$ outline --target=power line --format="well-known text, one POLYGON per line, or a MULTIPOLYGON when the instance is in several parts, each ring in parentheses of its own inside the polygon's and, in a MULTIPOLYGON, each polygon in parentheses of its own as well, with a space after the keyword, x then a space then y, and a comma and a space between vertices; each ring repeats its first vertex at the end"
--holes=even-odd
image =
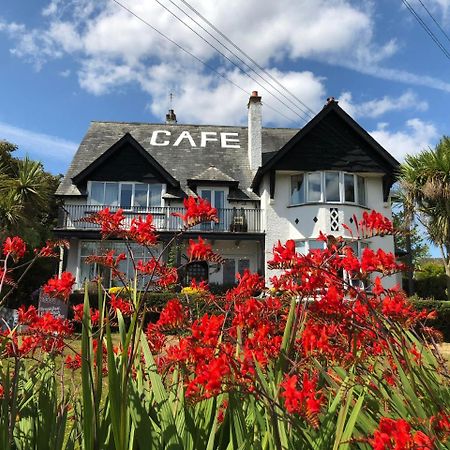
MULTIPOLYGON (((292 99, 288 97, 269 81, 260 74, 250 65, 209 31, 193 17, 190 15, 172 0, 169 0, 173 5, 196 24, 211 37, 231 54, 272 88, 309 118, 311 118, 309 113, 297 105, 292 99)), ((247 55, 226 36, 197 11, 187 2, 183 1, 184 4, 189 8, 217 33, 221 36, 256 66, 272 80, 279 84, 277 80, 267 71, 256 63, 252 58, 247 55)), ((268 88, 258 83, 264 90, 268 88)))
MULTIPOLYGON (((243 88, 210 65, 179 44, 159 30, 147 21, 138 15, 118 0, 111 0, 113 1, 147 26, 153 30, 187 54, 191 56, 206 67, 248 95, 249 93, 243 88)), ((338 140, 346 144, 350 142, 346 136, 341 133, 332 125, 328 123, 323 123, 323 126, 332 132, 338 140)), ((279 114, 291 122, 293 120, 270 105, 264 102, 265 106, 279 114)), ((306 104, 299 99, 297 100, 306 107, 311 113, 304 112, 311 118, 313 118, 315 114, 313 110, 306 105, 306 104)), ((288 92, 290 92, 277 80, 272 77, 278 85, 279 85, 288 92)), ((232 42, 222 33, 226 40, 232 42)), ((291 94, 296 98, 294 94, 291 94)), ((297 116, 302 117, 297 114, 297 116)), ((282 101, 282 103, 286 106, 282 101)))
POLYGON ((403 3, 418 22, 439 48, 449 60, 450 58, 450 54, 445 47, 436 36, 433 32, 423 20, 409 3, 408 0, 402 0, 403 3))
MULTIPOLYGON (((174 45, 179 49, 193 58, 202 64, 207 68, 239 89, 246 94, 249 95, 250 93, 232 80, 201 59, 178 43, 159 30, 150 23, 135 13, 130 9, 118 0, 111 0, 130 14, 160 35, 174 45)), ((265 103, 265 106, 277 113, 281 115, 288 120, 291 121, 293 120, 269 104, 265 103)))
POLYGON ((450 38, 446 31, 445 31, 439 23, 435 18, 430 11, 422 1, 423 0, 418 0, 427 13, 437 26, 439 29, 449 42, 450 42, 450 38))
MULTIPOLYGON (((176 18, 180 22, 202 40, 216 51, 223 57, 236 67, 236 68, 258 84, 265 89, 268 89, 261 84, 258 80, 246 71, 238 64, 225 54, 222 51, 212 44, 203 36, 194 29, 181 18, 176 14, 168 8, 159 0, 155 0, 158 4, 176 18)), ((301 119, 307 122, 307 120, 298 113, 291 107, 278 98, 277 96, 268 90, 267 91, 270 95, 282 104, 301 119)), ((212 37, 222 45, 224 45, 219 41, 207 31, 193 19, 191 19, 212 37)), ((265 81, 265 80, 241 59, 238 56, 238 59, 242 62, 254 72, 261 78, 265 81)), ((184 11, 177 6, 173 1, 168 0, 173 4, 184 13, 184 11)), ((236 56, 233 52, 232 54, 236 56)))
POLYGON ((312 117, 309 113, 311 119, 316 113, 307 105, 287 88, 282 84, 275 78, 264 68, 256 61, 239 47, 220 30, 185 0, 179 0, 184 4, 203 20, 207 24, 227 42, 231 45, 245 57, 254 64, 257 68, 263 72, 286 92, 290 94, 293 98, 306 108, 312 115, 312 117))
MULTIPOLYGON (((228 42, 236 49, 260 69, 264 73, 269 77, 274 80, 274 82, 287 92, 301 104, 306 108, 306 111, 296 105, 310 120, 317 114, 312 109, 290 91, 253 59, 242 50, 222 32, 196 10, 185 0, 181 0, 183 4, 184 4, 196 14, 227 42, 228 42)), ((168 0, 173 4, 188 17, 205 31, 218 42, 221 46, 225 48, 234 56, 241 61, 243 60, 220 41, 189 15, 171 0, 168 0)), ((332 125, 328 123, 323 123, 323 126, 334 134, 335 137, 342 143, 348 144, 350 141, 332 125)), ((274 89, 295 105, 292 99, 289 99, 286 95, 282 93, 269 82, 255 71, 254 69, 244 62, 244 64, 259 76, 274 89)), ((246 74, 249 76, 246 71, 240 69, 246 74)), ((198 33, 194 31, 194 33, 198 35, 198 33)), ((159 3, 159 0, 154 0, 159 3)), ((271 92, 268 93, 274 96, 271 92)))

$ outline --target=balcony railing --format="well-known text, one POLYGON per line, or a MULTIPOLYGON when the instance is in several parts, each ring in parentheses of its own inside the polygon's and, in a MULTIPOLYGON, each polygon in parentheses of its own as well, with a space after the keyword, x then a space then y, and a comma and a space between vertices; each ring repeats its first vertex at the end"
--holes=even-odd
MULTIPOLYGON (((197 225, 193 230, 201 232, 262 232, 261 219, 261 209, 237 208, 224 208, 218 210, 219 223, 208 222, 197 225)), ((173 213, 183 213, 186 211, 181 207, 134 207, 122 210, 125 217, 124 226, 126 227, 131 224, 132 219, 140 215, 144 216, 151 213, 153 217, 153 223, 158 231, 176 231, 181 229, 182 225, 182 220, 178 217, 174 216, 173 213)), ((98 225, 83 221, 84 218, 107 207, 113 212, 119 208, 115 206, 70 204, 66 204, 60 207, 58 223, 58 229, 65 230, 99 230, 98 225)))

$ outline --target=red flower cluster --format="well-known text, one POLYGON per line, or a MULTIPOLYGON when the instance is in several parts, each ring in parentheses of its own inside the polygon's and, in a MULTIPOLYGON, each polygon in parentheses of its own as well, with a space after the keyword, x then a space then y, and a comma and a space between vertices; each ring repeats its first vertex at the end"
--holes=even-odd
POLYGON ((124 300, 123 299, 118 297, 114 294, 112 294, 110 300, 110 307, 114 310, 119 310, 123 316, 129 316, 133 314, 134 308, 132 302, 124 300))
POLYGON ((7 237, 3 244, 3 254, 6 256, 4 257, 11 256, 16 263, 19 260, 25 255, 26 251, 26 245, 24 241, 19 237, 15 236, 13 237, 7 237))
POLYGON ((95 224, 100 225, 102 235, 104 238, 112 235, 117 236, 124 234, 123 224, 125 217, 123 213, 123 209, 118 209, 113 214, 109 208, 104 208, 98 212, 79 220, 86 222, 95 224))
POLYGON ((442 411, 435 416, 431 417, 430 422, 433 430, 442 442, 447 442, 450 438, 450 413, 442 411))
POLYGON ((301 415, 311 424, 316 427, 318 427, 318 421, 317 417, 325 398, 317 388, 317 376, 310 377, 306 372, 303 375, 302 385, 300 389, 298 389, 298 375, 287 376, 281 384, 283 390, 281 394, 285 401, 286 410, 290 413, 295 413, 301 415))
POLYGON ((378 428, 374 431, 373 436, 369 441, 374 450, 431 450, 435 448, 432 439, 420 431, 412 432, 410 424, 405 419, 398 419, 396 420, 383 417, 380 421, 378 428))
POLYGON ((75 278, 73 276, 70 272, 62 272, 60 279, 56 274, 54 278, 50 279, 47 283, 43 288, 44 292, 52 297, 57 297, 67 301, 72 291, 73 286, 75 282, 75 278))
POLYGON ((119 254, 115 257, 115 250, 110 250, 104 255, 91 255, 86 258, 86 263, 92 264, 93 263, 99 264, 103 266, 111 269, 111 273, 113 278, 122 277, 125 275, 119 270, 120 262, 128 259, 124 253, 119 254))
MULTIPOLYGON (((74 320, 78 322, 82 322, 83 320, 84 309, 84 305, 82 302, 81 304, 75 305, 72 307, 74 314, 74 320)), ((98 324, 100 316, 100 313, 98 309, 90 308, 89 307, 89 312, 90 316, 91 324, 94 325, 98 324)))
POLYGON ((208 201, 204 199, 200 198, 189 197, 184 200, 184 206, 186 210, 185 214, 179 213, 173 213, 173 215, 182 219, 185 229, 192 227, 202 222, 212 221, 216 223, 220 222, 217 216, 217 209, 212 207, 208 201))
POLYGON ((154 257, 145 263, 141 260, 137 260, 136 269, 142 276, 148 276, 150 279, 147 281, 151 284, 155 284, 161 287, 167 287, 174 284, 178 281, 178 273, 176 267, 171 267, 166 264, 158 262, 154 257))
POLYGON ((161 311, 159 320, 157 321, 157 325, 161 328, 174 328, 178 327, 182 325, 186 318, 186 314, 183 307, 181 303, 178 299, 174 298, 174 299, 168 301, 166 305, 162 311, 161 311))
POLYGON ((298 255, 295 248, 295 240, 288 240, 285 245, 282 245, 280 241, 274 246, 273 251, 273 258, 268 264, 269 269, 283 269, 290 268, 298 262, 298 255))
POLYGON ((54 352, 61 353, 65 347, 64 339, 71 335, 73 331, 72 326, 68 320, 54 317, 52 314, 48 313, 39 316, 35 307, 31 306, 27 309, 24 307, 19 308, 18 313, 18 321, 20 325, 24 326, 24 330, 19 333, 15 330, 12 334, 8 334, 8 340, 5 351, 8 356, 18 356, 23 357, 35 352, 37 350, 41 350, 45 352, 54 352))
POLYGON ((219 263, 223 263, 223 258, 218 254, 213 252, 211 245, 207 243, 199 236, 197 241, 190 239, 189 241, 189 245, 187 249, 187 254, 190 261, 197 260, 202 260, 214 262, 219 263))
POLYGON ((155 227, 153 223, 153 216, 150 214, 148 214, 144 221, 140 215, 138 218, 133 218, 128 232, 128 236, 134 241, 140 244, 148 246, 154 246, 157 242, 157 236, 155 232, 156 231, 155 227))

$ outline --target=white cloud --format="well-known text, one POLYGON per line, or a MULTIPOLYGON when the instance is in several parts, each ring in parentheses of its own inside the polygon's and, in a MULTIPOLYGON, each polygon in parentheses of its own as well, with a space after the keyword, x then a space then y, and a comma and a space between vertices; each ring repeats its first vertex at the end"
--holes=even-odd
MULTIPOLYGON (((223 0, 216 2, 197 0, 192 2, 193 6, 260 63, 269 67, 284 59, 297 60, 305 56, 326 61, 356 59, 362 64, 378 62, 395 53, 396 47, 392 41, 378 47, 372 40, 374 24, 369 10, 354 5, 348 0, 280 0, 276 2, 261 2, 257 0, 223 0)), ((188 70, 198 64, 193 59, 113 2, 102 0, 94 3, 88 0, 53 0, 41 11, 47 23, 43 28, 26 29, 22 24, 20 31, 7 30, 15 42, 13 53, 33 63, 38 70, 48 59, 59 58, 65 54, 76 55, 81 64, 80 77, 83 87, 95 93, 107 92, 115 83, 120 84, 136 81, 136 77, 128 74, 171 61, 182 63, 188 70), (101 68, 117 66, 109 78, 101 68)), ((217 55, 213 49, 155 2, 143 2, 139 0, 123 0, 124 5, 199 57, 215 66, 217 55)), ((171 9, 193 26, 192 22, 171 4, 171 9)), ((224 60, 221 64, 229 69, 232 65, 224 60)))
MULTIPOLYGON (((39 28, 28 29, 22 24, 7 24, 0 22, 0 28, 14 40, 13 54, 30 62, 39 70, 46 61, 71 55, 79 65, 77 71, 80 87, 98 96, 131 83, 137 83, 154 98, 152 109, 165 102, 160 98, 167 97, 168 90, 177 89, 182 104, 183 93, 197 91, 199 103, 212 104, 207 100, 226 90, 223 81, 181 50, 112 1, 104 0, 52 0, 41 10, 46 24, 39 28), (170 62, 177 79, 169 74, 170 70, 164 70, 165 79, 154 80, 153 74, 158 72, 170 62), (202 84, 195 89, 186 73, 202 84)), ((353 69, 373 76, 432 87, 450 92, 450 83, 394 69, 385 69, 380 66, 398 51, 398 44, 394 39, 379 43, 375 39, 375 10, 373 2, 354 2, 350 0, 281 0, 275 1, 243 0, 192 0, 191 4, 259 63, 267 67, 275 67, 280 62, 297 62, 302 58, 308 58, 353 69)), ((244 81, 244 77, 237 76, 233 66, 164 9, 156 1, 120 0, 132 11, 211 66, 217 67, 218 63, 228 78, 238 77, 240 84, 261 90, 254 82, 244 81)), ((305 80, 315 87, 310 95, 302 86, 291 86, 302 94, 302 100, 314 109, 322 92, 321 79, 309 74, 307 78, 299 72, 276 72, 287 83, 305 80)), ((218 45, 170 2, 165 5, 217 46, 218 45)), ((232 102, 217 117, 229 117, 233 110, 232 102)), ((193 15, 181 2, 174 0, 179 7, 193 15)), ((377 118, 376 105, 372 105, 372 115, 377 118)), ((265 95, 265 102, 269 102, 271 96, 265 95)), ((193 111, 189 116, 196 117, 200 116, 193 111)))
POLYGON ((422 121, 421 119, 414 118, 407 121, 403 130, 393 132, 389 130, 389 124, 385 123, 379 123, 376 130, 369 133, 398 160, 402 161, 406 154, 415 154, 426 148, 434 146, 439 137, 438 129, 431 123, 422 121))
POLYGON ((340 106, 349 114, 353 117, 363 117, 378 118, 386 113, 394 111, 409 110, 424 111, 428 109, 428 104, 426 101, 420 100, 414 92, 410 91, 407 91, 398 97, 385 96, 378 99, 374 99, 364 102, 358 104, 354 102, 351 92, 343 92, 339 98, 340 106))
POLYGON ((46 169, 55 172, 59 172, 63 170, 70 161, 78 146, 76 143, 54 136, 25 129, 2 122, 0 122, 0 140, 6 140, 19 146, 19 154, 23 155, 28 154, 32 159, 36 159, 42 161, 46 169))
MULTIPOLYGON (((172 86, 175 94, 173 105, 181 123, 206 123, 229 124, 245 123, 247 112, 245 102, 245 94, 230 83, 213 75, 205 75, 196 71, 187 72, 180 66, 164 64, 150 68, 139 81, 143 89, 153 96, 150 108, 152 113, 160 117, 166 112, 168 105, 168 86, 172 86)), ((288 123, 299 126, 305 124, 300 118, 268 94, 268 91, 259 87, 237 70, 222 73, 235 84, 241 86, 247 93, 257 89, 262 97, 264 108, 263 119, 265 124, 276 125, 284 125, 288 123), (290 118, 288 120, 272 109, 272 107, 284 113, 290 118)), ((311 72, 281 72, 275 69, 270 69, 269 73, 276 78, 294 94, 316 110, 320 107, 325 93, 325 89, 320 79, 316 78, 311 72)))

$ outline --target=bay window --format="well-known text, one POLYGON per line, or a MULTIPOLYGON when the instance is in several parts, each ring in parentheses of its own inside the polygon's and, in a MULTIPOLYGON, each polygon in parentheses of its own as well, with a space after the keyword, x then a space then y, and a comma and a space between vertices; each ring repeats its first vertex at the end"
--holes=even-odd
POLYGON ((336 171, 316 172, 302 173, 291 176, 290 197, 290 205, 299 205, 307 203, 355 203, 359 205, 366 206, 366 190, 364 177, 355 174, 336 171))
POLYGON ((151 184, 131 182, 107 182, 91 181, 89 190, 88 203, 92 205, 119 206, 125 209, 130 209, 134 207, 145 208, 157 206, 161 206, 162 192, 162 184, 151 184))

